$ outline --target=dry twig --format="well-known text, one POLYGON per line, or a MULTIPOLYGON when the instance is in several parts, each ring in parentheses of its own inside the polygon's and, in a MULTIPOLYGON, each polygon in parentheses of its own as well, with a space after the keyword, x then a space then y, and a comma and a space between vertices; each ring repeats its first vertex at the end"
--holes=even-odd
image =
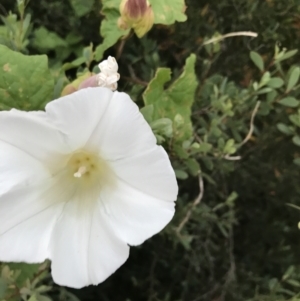
POLYGON ((258 110, 261 103, 261 101, 258 101, 256 104, 254 109, 251 115, 250 126, 249 132, 248 133, 244 140, 243 140, 239 146, 242 146, 243 145, 249 141, 253 133, 254 129, 254 119, 256 115, 258 110))
POLYGON ((235 32, 226 34, 219 37, 217 37, 210 39, 202 44, 203 45, 207 45, 213 43, 218 42, 222 40, 230 37, 243 36, 257 37, 258 35, 257 33, 249 31, 245 31, 241 32, 235 32))
POLYGON ((203 179, 200 173, 199 173, 198 177, 199 181, 199 193, 198 195, 192 204, 191 208, 188 211, 186 215, 179 225, 176 229, 176 233, 180 236, 180 233, 185 224, 187 223, 191 216, 192 212, 196 206, 200 203, 203 197, 204 193, 204 186, 203 179))

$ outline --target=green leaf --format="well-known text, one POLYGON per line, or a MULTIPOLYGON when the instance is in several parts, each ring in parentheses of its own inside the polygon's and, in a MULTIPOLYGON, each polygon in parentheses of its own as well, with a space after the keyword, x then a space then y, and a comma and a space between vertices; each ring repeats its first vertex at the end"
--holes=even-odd
POLYGON ((6 265, 8 265, 10 269, 15 271, 20 270, 21 272, 16 281, 19 286, 22 287, 22 286, 27 279, 30 279, 37 273, 40 266, 40 264, 36 264, 18 263, 9 263, 6 265))
POLYGON ((184 180, 188 178, 188 175, 185 171, 176 169, 174 170, 175 172, 176 178, 182 180, 184 180))
POLYGON ((294 136, 292 140, 295 145, 300 146, 300 137, 296 135, 297 136, 294 136))
POLYGON ((235 143, 234 139, 229 139, 226 143, 224 148, 223 151, 226 154, 230 154, 228 155, 235 153, 236 151, 235 143))
POLYGON ((67 47, 68 45, 65 41, 65 40, 58 36, 56 33, 48 31, 45 27, 41 27, 37 29, 34 32, 33 46, 38 49, 42 51, 54 50, 58 48, 59 47, 67 47))
POLYGON ((291 50, 287 52, 277 59, 276 58, 276 63, 281 61, 286 60, 297 54, 298 50, 296 48, 295 50, 291 50))
POLYGON ((263 94, 270 93, 272 90, 272 88, 268 87, 261 89, 257 91, 257 93, 258 95, 263 94))
POLYGON ((1 278, 0 279, 0 296, 1 300, 4 300, 4 297, 6 293, 7 288, 7 284, 5 280, 1 278))
POLYGON ((173 149, 176 155, 179 158, 184 160, 189 158, 189 154, 187 152, 181 145, 175 144, 173 147, 173 149))
POLYGON ((153 121, 153 115, 154 109, 153 105, 149 105, 147 106, 146 106, 140 109, 140 111, 144 117, 147 122, 149 123, 153 121))
POLYGON ((300 127, 300 115, 298 114, 293 114, 289 116, 290 121, 297 126, 300 127))
POLYGON ((93 7, 94 3, 94 0, 69 0, 72 7, 75 13, 78 17, 81 17, 85 15, 91 11, 93 7))
POLYGON ((172 124, 172 120, 171 120, 168 118, 161 118, 151 122, 151 124, 150 125, 154 133, 165 137, 171 137, 173 132, 172 124))
POLYGON ((292 279, 288 279, 287 281, 286 279, 286 283, 287 283, 295 287, 300 287, 300 282, 296 280, 292 279))
POLYGON ((101 35, 104 39, 102 43, 96 48, 95 55, 95 59, 98 61, 102 59, 104 51, 115 44, 119 39, 128 35, 131 29, 123 30, 118 27, 118 20, 120 16, 119 8, 120 0, 107 0, 103 2, 103 7, 101 13, 105 15, 105 19, 101 23, 100 31, 101 35))
POLYGON ((199 164, 195 159, 191 158, 190 158, 186 160, 185 163, 188 169, 191 174, 191 175, 196 176, 199 174, 200 168, 199 164))
POLYGON ((149 0, 153 10, 155 18, 154 23, 159 24, 169 25, 175 23, 176 21, 181 22, 187 21, 187 17, 184 12, 186 7, 185 4, 184 0, 149 0))
POLYGON ((300 68, 298 67, 294 67, 292 71, 289 78, 287 88, 287 92, 291 91, 292 89, 297 83, 299 79, 300 73, 300 68))
POLYGON ((214 166, 214 164, 211 158, 207 157, 201 157, 201 159, 205 166, 208 170, 213 170, 214 166))
POLYGON ((153 104, 154 108, 154 119, 164 118, 168 118, 172 120, 176 119, 173 126, 181 130, 174 130, 174 140, 181 142, 188 139, 192 136, 191 111, 191 107, 194 100, 194 96, 197 85, 197 81, 194 68, 195 68, 196 57, 193 53, 186 61, 183 73, 181 75, 169 88, 164 89, 164 85, 171 79, 171 71, 167 68, 160 68, 158 69, 154 78, 149 84, 143 95, 145 105, 153 104), (177 122, 180 115, 181 122, 177 122))
POLYGON ((280 103, 280 104, 285 106, 294 108, 298 106, 299 105, 299 101, 297 100, 293 97, 286 97, 282 99, 277 102, 280 103))
POLYGON ((265 70, 264 69, 264 63, 262 58, 257 52, 251 51, 250 53, 250 57, 253 62, 260 70, 261 71, 265 70))
POLYGON ((199 144, 199 146, 198 151, 203 153, 207 153, 208 152, 212 149, 212 145, 208 143, 203 143, 199 144))
POLYGON ((287 135, 293 135, 294 133, 294 129, 292 127, 285 125, 287 124, 282 123, 278 123, 277 125, 277 129, 281 132, 287 135))
POLYGON ((269 87, 274 88, 279 88, 283 86, 284 82, 281 78, 277 77, 273 77, 275 78, 271 78, 269 82, 267 84, 269 87))
MULTIPOLYGON (((293 160, 294 164, 295 164, 299 166, 300 166, 300 158, 296 158, 293 160)), ((298 209, 300 210, 299 206, 298 209)))
POLYGON ((86 59, 84 57, 80 57, 74 60, 75 61, 65 63, 62 67, 63 70, 66 71, 73 68, 78 68, 78 67, 86 62, 86 59))
POLYGON ((0 109, 5 109, 14 108, 26 110, 42 109, 46 103, 52 99, 54 88, 54 81, 48 69, 48 63, 47 56, 43 55, 26 56, 17 52, 11 50, 4 46, 0 45, 0 109))
POLYGON ((289 266, 289 267, 284 274, 282 278, 283 282, 284 281, 290 277, 294 272, 295 270, 295 266, 289 266))

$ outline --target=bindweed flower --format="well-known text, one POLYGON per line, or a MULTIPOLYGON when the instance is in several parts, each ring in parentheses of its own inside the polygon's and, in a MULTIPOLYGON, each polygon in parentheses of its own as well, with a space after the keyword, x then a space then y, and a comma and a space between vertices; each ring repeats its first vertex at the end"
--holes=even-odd
POLYGON ((122 29, 129 27, 133 28, 138 37, 144 36, 152 27, 154 23, 154 14, 152 8, 147 0, 122 0, 120 6, 120 11, 121 17, 118 22, 118 26, 122 29))
POLYGON ((129 245, 138 245, 164 228, 172 218, 174 213, 174 201, 177 196, 177 186, 176 179, 167 154, 161 146, 157 146, 155 137, 137 107, 125 93, 113 92, 106 88, 96 88, 83 89, 49 103, 45 111, 25 112, 14 110, 0 112, 0 261, 38 263, 50 258, 53 279, 58 284, 76 288, 102 282, 124 263, 129 255, 129 245))

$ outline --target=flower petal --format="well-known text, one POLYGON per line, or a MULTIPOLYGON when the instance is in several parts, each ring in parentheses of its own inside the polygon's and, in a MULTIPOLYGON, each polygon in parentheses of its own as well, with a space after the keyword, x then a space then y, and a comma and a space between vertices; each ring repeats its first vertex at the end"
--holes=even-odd
POLYGON ((136 104, 132 101, 128 95, 124 93, 114 92, 109 105, 105 113, 86 145, 99 150, 104 159, 112 160, 116 160, 137 154, 138 153, 145 152, 152 148, 156 147, 156 139, 150 127, 140 112, 136 104))
POLYGON ((111 166, 114 170, 117 176, 134 188, 152 196, 156 198, 168 201, 175 201, 178 193, 178 187, 175 174, 167 154, 161 146, 157 146, 145 153, 138 154, 134 156, 111 162, 111 166))
MULTIPOLYGON (((39 179, 47 179, 49 176, 49 172, 39 161, 18 148, 4 142, 0 141, 0 196, 21 184, 24 186, 29 186, 34 183, 35 183, 37 179, 37 174, 39 179)), ((1 209, 1 202, 0 207, 1 209)))
POLYGON ((113 93, 110 89, 97 87, 98 88, 89 88, 83 89, 61 98, 47 104, 46 108, 46 112, 49 119, 54 124, 63 132, 67 135, 67 141, 66 141, 73 151, 82 148, 84 146, 106 111, 113 93))
POLYGON ((127 259, 129 255, 129 248, 125 243, 118 239, 110 227, 105 221, 105 218, 100 211, 93 208, 83 208, 82 205, 88 202, 85 195, 76 194, 67 204, 61 217, 54 230, 51 244, 52 274, 54 281, 58 284, 75 288, 80 288, 91 284, 95 285, 103 281, 118 269, 127 259))
POLYGON ((171 220, 174 214, 174 202, 160 200, 143 193, 140 191, 119 180, 116 187, 110 190, 105 190, 101 192, 100 199, 102 203, 102 209, 105 215, 108 217, 112 227, 119 238, 131 245, 139 245, 149 238, 163 229, 171 220))
POLYGON ((32 185, 28 186, 25 184, 20 187, 14 189, 0 197, 0 261, 12 261, 17 262, 24 261, 30 263, 35 263, 43 261, 50 256, 49 249, 49 244, 53 228, 57 219, 61 213, 64 205, 63 201, 66 193, 65 186, 62 190, 52 187, 52 182, 43 180, 36 178, 36 185, 32 185))
POLYGON ((42 112, 34 113, 26 112, 15 110, 5 111, 0 112, 0 141, 5 142, 27 153, 41 162, 47 162, 58 154, 68 153, 70 150, 65 146, 63 134, 50 124, 46 119, 41 117, 43 114, 42 112))

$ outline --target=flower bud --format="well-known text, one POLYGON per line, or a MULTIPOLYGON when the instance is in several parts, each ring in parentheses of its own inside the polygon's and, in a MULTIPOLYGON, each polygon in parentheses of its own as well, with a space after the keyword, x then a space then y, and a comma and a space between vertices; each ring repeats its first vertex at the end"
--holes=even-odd
POLYGON ((134 30, 138 37, 142 37, 144 35, 152 28, 154 21, 154 16, 152 8, 147 0, 122 0, 120 6, 121 20, 117 21, 120 27, 123 23, 122 28, 124 28, 124 23, 125 23, 134 30))
POLYGON ((86 79, 82 82, 80 84, 78 88, 78 90, 89 87, 97 87, 98 85, 98 75, 92 75, 92 76, 86 79))
POLYGON ((64 88, 62 92, 61 91, 61 96, 63 96, 71 94, 77 91, 78 90, 80 85, 85 81, 92 77, 94 74, 90 72, 88 72, 80 76, 75 80, 66 86, 64 88))
POLYGON ((69 84, 65 86, 61 93, 61 96, 65 96, 73 93, 77 91, 77 89, 71 84, 69 84))
POLYGON ((71 94, 76 91, 82 89, 90 87, 105 87, 110 89, 113 91, 117 90, 118 85, 117 83, 120 78, 120 74, 118 72, 118 65, 114 57, 109 56, 107 60, 102 61, 99 65, 100 73, 96 74, 88 72, 80 76, 75 80, 64 88, 61 94, 63 96, 71 94))

